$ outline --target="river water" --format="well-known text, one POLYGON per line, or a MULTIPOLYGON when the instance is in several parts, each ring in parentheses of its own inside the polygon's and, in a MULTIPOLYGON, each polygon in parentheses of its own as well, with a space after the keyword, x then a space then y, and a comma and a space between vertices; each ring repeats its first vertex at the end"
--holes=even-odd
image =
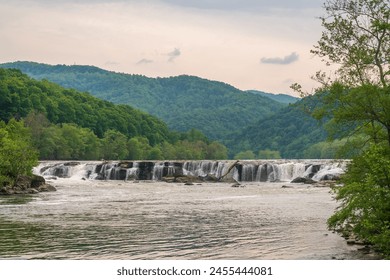
POLYGON ((344 239, 326 229, 326 220, 333 212, 336 207, 329 188, 317 188, 306 185, 290 184, 293 188, 282 188, 283 183, 256 182, 248 183, 244 187, 234 188, 225 183, 204 183, 200 185, 187 186, 180 184, 147 181, 135 182, 60 179, 50 182, 57 187, 57 192, 39 194, 32 196, 20 196, 0 197, 0 259, 180 259, 192 260, 203 259, 363 259, 368 257, 359 252, 359 247, 347 245, 344 239))

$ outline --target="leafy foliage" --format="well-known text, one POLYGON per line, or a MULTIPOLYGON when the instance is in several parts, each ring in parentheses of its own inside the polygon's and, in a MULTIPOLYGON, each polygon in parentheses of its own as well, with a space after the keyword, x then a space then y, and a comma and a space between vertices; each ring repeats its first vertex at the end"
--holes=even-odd
POLYGON ((11 119, 6 126, 5 122, 0 122, 0 187, 8 184, 12 185, 20 175, 31 175, 32 169, 38 162, 38 155, 31 142, 31 135, 29 129, 25 128, 23 122, 18 122, 14 119, 11 119))
POLYGON ((330 228, 337 230, 348 236, 353 236, 372 243, 381 252, 390 257, 390 153, 388 148, 373 145, 360 156, 355 158, 348 168, 348 172, 343 178, 344 187, 336 188, 336 199, 343 202, 337 211, 328 221, 330 228))

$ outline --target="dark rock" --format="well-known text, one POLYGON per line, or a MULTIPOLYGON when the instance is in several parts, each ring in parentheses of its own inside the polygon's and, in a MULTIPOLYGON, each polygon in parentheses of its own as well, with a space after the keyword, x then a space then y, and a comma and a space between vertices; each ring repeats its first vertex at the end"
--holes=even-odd
POLYGON ((241 187, 241 184, 240 183, 236 183, 232 185, 231 186, 231 187, 236 188, 241 187))
POLYGON ((321 179, 321 181, 339 181, 340 179, 340 175, 338 174, 328 174, 324 175, 321 179))
MULTIPOLYGON (((31 179, 30 187, 33 188, 38 188, 46 183, 44 178, 42 176, 34 175, 33 175, 31 179)), ((56 178, 55 176, 54 178, 56 178)))
POLYGON ((187 182, 183 185, 191 186, 195 184, 192 182, 187 182))
POLYGON ((293 186, 283 185, 282 188, 293 188, 293 186))
POLYGON ((1 189, 0 187, 0 195, 6 195, 7 193, 7 188, 6 187, 2 187, 1 189))
POLYGON ((66 166, 76 166, 80 164, 80 162, 67 162, 62 165, 66 166))
POLYGON ((11 195, 18 194, 16 195, 29 194, 36 194, 42 191, 56 191, 56 188, 50 185, 46 184, 45 180, 43 177, 35 175, 31 176, 27 176, 23 175, 24 176, 19 176, 14 185, 12 186, 7 186, 0 189, 0 195, 11 195))
POLYGON ((56 188, 54 186, 47 184, 40 186, 38 189, 39 192, 51 192, 56 191, 56 188))
POLYGON ((16 181, 13 187, 16 192, 22 191, 27 189, 30 188, 32 181, 31 177, 22 175, 24 176, 19 176, 16 181))
POLYGON ((40 192, 36 189, 34 188, 30 188, 25 191, 29 194, 36 194, 40 192))
POLYGON ((15 191, 10 187, 4 187, 0 189, 0 195, 11 195, 15 194, 15 191))
POLYGON ((139 170, 138 179, 141 180, 152 180, 153 178, 153 176, 154 162, 139 162, 138 164, 139 170))
POLYGON ((201 177, 203 181, 212 182, 218 182, 219 180, 217 177, 212 174, 208 174, 204 177, 201 177))
POLYGON ((59 166, 55 168, 53 173, 55 173, 52 175, 62 178, 67 178, 68 176, 68 174, 69 168, 65 166, 59 166))
POLYGON ((309 178, 302 177, 298 177, 294 179, 290 182, 293 183, 297 183, 312 184, 316 183, 317 182, 309 178))
POLYGON ((311 168, 310 172, 311 171, 308 175, 309 178, 311 178, 321 169, 321 165, 319 164, 315 164, 317 165, 311 165, 307 166, 307 168, 305 169, 311 168))
POLYGON ((165 182, 171 183, 175 182, 175 177, 162 177, 162 179, 161 180, 165 182))

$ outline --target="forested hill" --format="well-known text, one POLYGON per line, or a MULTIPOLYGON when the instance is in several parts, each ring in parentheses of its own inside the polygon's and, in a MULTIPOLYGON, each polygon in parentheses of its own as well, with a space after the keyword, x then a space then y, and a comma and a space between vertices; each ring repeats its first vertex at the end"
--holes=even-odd
POLYGON ((126 105, 117 105, 78 91, 74 89, 67 89, 47 80, 37 81, 16 69, 0 69, 0 128, 7 127, 6 122, 12 128, 19 119, 29 128, 30 135, 25 135, 26 139, 30 136, 34 147, 38 151, 40 159, 49 159, 53 160, 62 159, 128 159, 132 160, 147 159, 155 160, 168 159, 227 159, 227 148, 217 142, 211 142, 199 131, 193 129, 187 132, 181 133, 169 130, 166 124, 155 117, 126 105))
POLYGON ((280 110, 277 114, 261 120, 254 124, 247 127, 240 133, 234 136, 232 141, 228 145, 231 150, 230 152, 234 154, 240 151, 252 151, 256 156, 259 151, 269 150, 279 152, 282 158, 302 158, 311 157, 308 153, 309 149, 315 147, 317 149, 321 147, 315 145, 326 140, 327 136, 325 129, 319 122, 311 117, 304 109, 307 106, 311 107, 316 105, 309 106, 310 103, 315 104, 312 97, 307 97, 280 110))
POLYGON ((14 62, 0 65, 0 67, 11 68, 16 68, 36 79, 46 79, 66 87, 88 92, 97 97, 119 104, 128 104, 158 117, 165 121, 170 128, 181 131, 186 131, 192 128, 198 129, 212 139, 225 140, 228 134, 240 130, 249 124, 254 123, 274 113, 286 105, 263 96, 249 92, 242 91, 224 83, 212 81, 191 76, 182 76, 166 78, 148 78, 144 76, 116 73, 89 66, 72 66, 58 65, 54 66, 30 62, 14 62))
POLYGON ((88 94, 79 92, 73 89, 66 89, 51 82, 47 81, 37 81, 20 72, 19 70, 10 70, 0 69, 0 120, 7 121, 13 118, 24 118, 32 111, 43 113, 51 123, 73 123, 83 127, 91 129, 98 137, 102 137, 107 130, 116 130, 129 137, 140 136, 146 137, 152 145, 156 144, 168 139, 169 135, 169 130, 165 123, 154 117, 129 106, 121 105, 114 105, 113 103, 99 99, 88 94))

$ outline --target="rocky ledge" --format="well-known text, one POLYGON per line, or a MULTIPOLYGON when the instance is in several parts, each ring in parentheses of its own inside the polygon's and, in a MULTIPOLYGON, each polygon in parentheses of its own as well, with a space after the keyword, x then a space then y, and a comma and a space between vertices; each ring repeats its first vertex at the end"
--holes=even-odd
POLYGON ((56 188, 46 183, 45 179, 41 176, 33 175, 31 176, 20 176, 17 180, 14 185, 10 186, 0 187, 0 195, 5 195, 26 194, 36 194, 40 192, 47 192, 56 191, 56 188))

